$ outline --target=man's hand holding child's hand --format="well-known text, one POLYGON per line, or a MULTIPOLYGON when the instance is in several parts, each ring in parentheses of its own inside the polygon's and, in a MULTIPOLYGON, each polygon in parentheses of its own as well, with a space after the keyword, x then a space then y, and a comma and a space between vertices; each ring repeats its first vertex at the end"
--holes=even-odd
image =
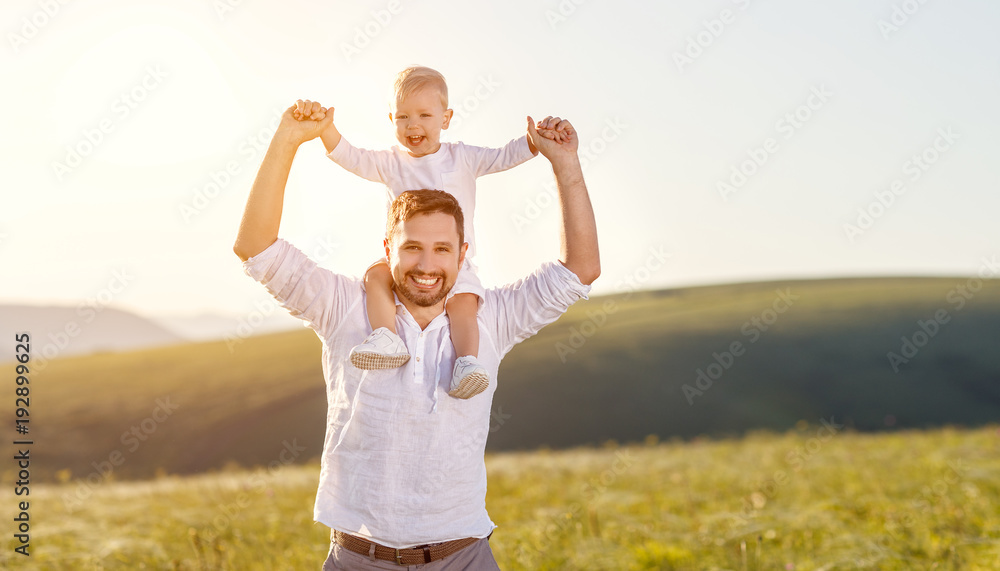
POLYGON ((538 134, 548 139, 553 140, 560 144, 568 142, 573 136, 573 129, 568 121, 561 121, 557 118, 549 117, 536 123, 535 127, 538 134))
POLYGON ((332 151, 339 143, 342 138, 333 121, 334 107, 325 108, 317 102, 306 100, 297 100, 296 104, 292 113, 292 117, 296 120, 301 121, 316 121, 326 123, 321 135, 322 141, 328 152, 332 151))
POLYGON ((528 134, 529 142, 535 146, 542 154, 551 160, 571 157, 575 158, 578 148, 577 133, 568 120, 550 116, 536 123, 528 116, 528 134))
POLYGON ((308 100, 300 100, 296 101, 295 109, 293 111, 293 117, 297 120, 301 121, 306 120, 321 121, 326 117, 326 113, 333 113, 333 108, 324 108, 320 103, 308 100))

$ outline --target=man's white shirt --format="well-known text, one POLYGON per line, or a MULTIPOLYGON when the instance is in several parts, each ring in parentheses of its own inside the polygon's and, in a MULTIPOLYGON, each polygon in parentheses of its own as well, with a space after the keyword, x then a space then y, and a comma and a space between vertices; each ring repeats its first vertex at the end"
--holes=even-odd
POLYGON ((495 528, 485 508, 486 478, 484 454, 500 360, 516 345, 562 315, 578 299, 585 298, 591 289, 559 262, 547 262, 531 275, 506 286, 488 289, 479 312, 480 345, 479 360, 490 374, 490 385, 485 392, 465 401, 447 395, 455 357, 447 315, 443 312, 422 330, 397 298, 396 328, 411 353, 411 360, 401 368, 375 371, 360 371, 349 362, 349 352, 372 331, 367 319, 362 280, 333 273, 321 267, 289 243, 280 238, 262 252, 243 263, 246 274, 264 285, 279 303, 315 331, 323 343, 322 364, 328 399, 327 426, 314 519, 332 528, 396 548, 487 535, 495 528))

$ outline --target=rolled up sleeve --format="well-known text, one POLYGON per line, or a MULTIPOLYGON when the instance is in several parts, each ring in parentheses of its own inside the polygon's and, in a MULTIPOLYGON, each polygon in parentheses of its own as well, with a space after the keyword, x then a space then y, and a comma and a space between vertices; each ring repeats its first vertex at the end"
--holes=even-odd
POLYGON ((281 306, 289 311, 291 315, 300 319, 324 338, 334 331, 349 307, 360 298, 360 283, 358 279, 339 275, 320 267, 300 250, 284 240, 279 238, 266 249, 243 263, 244 272, 250 277, 262 284, 281 306))
POLYGON ((583 284, 575 274, 559 262, 547 262, 528 277, 501 288, 488 290, 484 305, 492 308, 496 313, 494 321, 496 325, 495 340, 501 355, 506 354, 513 346, 535 334, 545 326, 557 320, 577 300, 587 298, 592 286, 583 284))

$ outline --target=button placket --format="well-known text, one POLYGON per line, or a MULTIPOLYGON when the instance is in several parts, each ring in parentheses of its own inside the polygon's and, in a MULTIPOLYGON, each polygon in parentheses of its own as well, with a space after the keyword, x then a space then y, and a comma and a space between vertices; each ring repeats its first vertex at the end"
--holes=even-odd
POLYGON ((414 383, 422 383, 424 379, 424 368, 422 364, 423 358, 425 351, 425 336, 422 331, 416 338, 416 345, 414 351, 415 360, 417 365, 413 367, 414 383))

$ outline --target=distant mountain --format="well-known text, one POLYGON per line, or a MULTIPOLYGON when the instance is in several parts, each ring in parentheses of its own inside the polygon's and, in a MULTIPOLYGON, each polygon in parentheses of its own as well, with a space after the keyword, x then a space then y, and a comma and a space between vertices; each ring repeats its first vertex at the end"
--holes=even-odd
POLYGON ((16 348, 13 342, 15 333, 26 332, 30 334, 32 358, 48 361, 55 358, 100 352, 119 352, 184 342, 183 338, 159 325, 137 315, 111 307, 102 307, 81 305, 76 307, 55 306, 0 305, 0 333, 5 342, 0 343, 0 362, 13 361, 16 348))
MULTIPOLYGON (((258 321, 256 316, 251 328, 246 319, 209 313, 194 315, 177 315, 157 316, 148 318, 108 306, 99 309, 95 306, 39 306, 0 304, 0 332, 4 339, 13 339, 14 332, 29 332, 35 343, 36 356, 49 360, 55 356, 71 356, 105 352, 117 352, 175 344, 190 341, 208 341, 285 331, 303 327, 301 322, 280 309, 258 321)), ((0 344, 0 362, 13 360, 15 347, 9 344, 0 344)))
POLYGON ((303 327, 303 322, 291 316, 285 311, 278 308, 275 312, 263 317, 259 323, 255 317, 253 327, 249 327, 249 318, 238 318, 210 313, 185 316, 155 316, 150 319, 185 339, 191 341, 205 341, 225 339, 229 337, 239 336, 242 331, 252 331, 252 335, 271 333, 295 329, 303 327))
MULTIPOLYGON (((829 423, 866 431, 958 425, 975 426, 1000 421, 1000 280, 975 281, 964 278, 873 278, 774 282, 686 288, 605 296, 577 303, 561 319, 513 349, 502 365, 491 419, 490 450, 572 447, 608 441, 641 441, 651 434, 663 439, 734 435, 760 429, 786 431, 803 422, 819 427, 829 423)), ((44 442, 31 476, 51 480, 61 468, 80 479, 106 466, 109 458, 124 459, 114 472, 118 478, 147 477, 157 472, 194 473, 231 465, 268 465, 289 445, 304 447, 300 461, 320 456, 325 432, 326 400, 317 335, 305 328, 299 331, 56 360, 32 382, 32 435, 44 442)), ((12 407, 0 407, 0 426, 13 425, 12 407)))

